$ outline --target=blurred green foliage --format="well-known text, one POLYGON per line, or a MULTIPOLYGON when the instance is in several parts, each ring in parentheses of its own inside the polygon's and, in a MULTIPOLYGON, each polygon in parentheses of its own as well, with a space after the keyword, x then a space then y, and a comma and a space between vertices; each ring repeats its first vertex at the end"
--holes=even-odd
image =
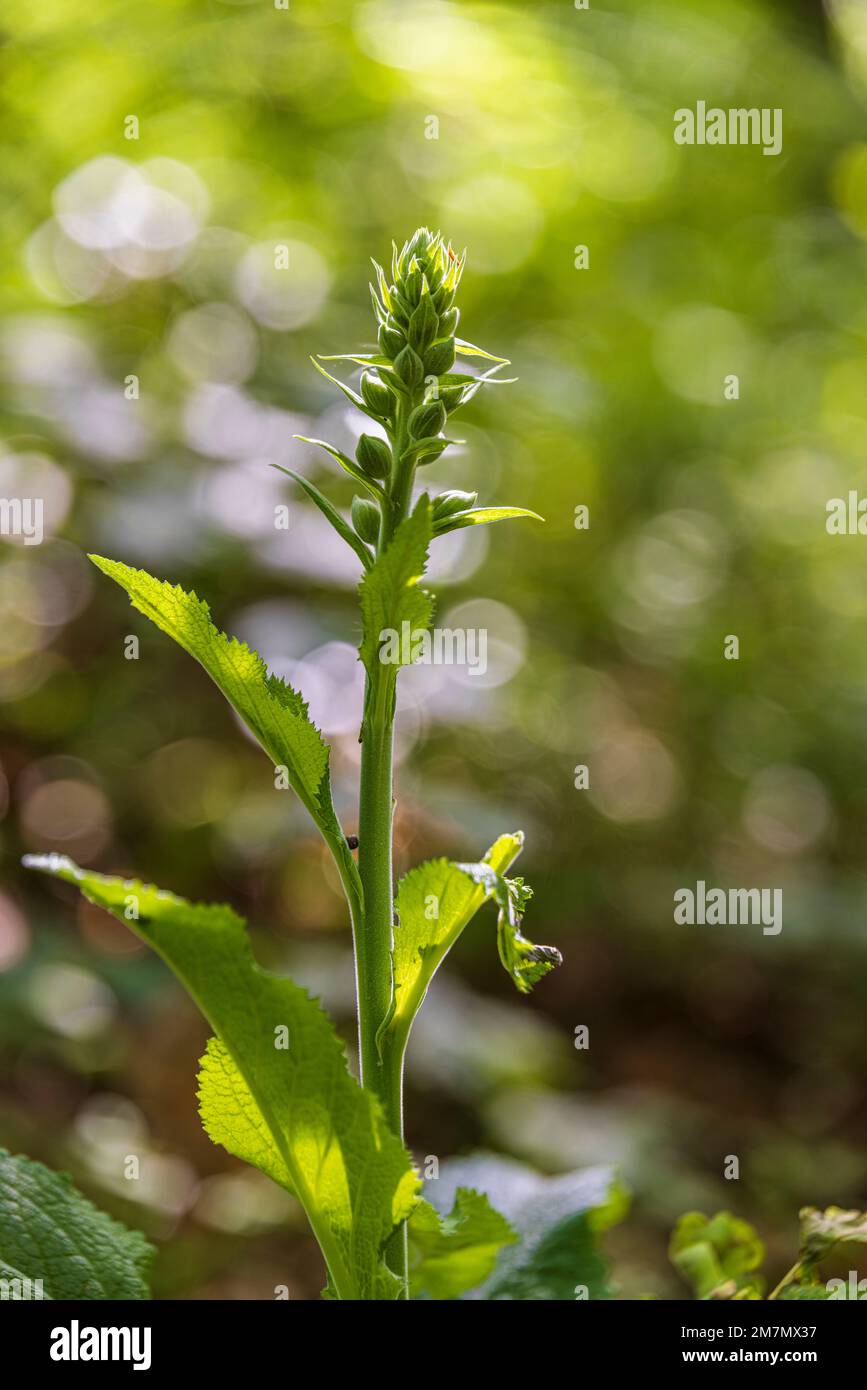
POLYGON ((683 1209, 727 1207, 758 1225, 779 1278, 800 1205, 867 1205, 865 882, 867 661, 863 537, 829 537, 825 503, 867 485, 867 321, 861 291, 867 270, 867 19, 860 1, 670 0, 478 4, 423 0, 245 2, 6 0, 4 28, 0 495, 45 497, 45 544, 4 544, 0 561, 0 727, 5 885, 0 903, 0 1141, 72 1171, 89 1194, 162 1243, 156 1291, 169 1296, 271 1297, 275 1283, 302 1297, 322 1286, 316 1255, 291 1204, 208 1146, 191 1103, 204 1028, 161 969, 99 914, 18 874, 20 851, 60 850, 98 868, 135 871, 191 897, 232 901, 261 928, 256 948, 351 1014, 351 981, 340 901, 301 815, 196 667, 135 615, 83 558, 92 549, 175 579, 209 600, 215 619, 300 683, 335 747, 337 796, 352 830, 359 686, 353 560, 273 462, 303 471, 348 509, 352 488, 293 432, 352 443, 353 422, 306 357, 372 341, 367 262, 424 222, 469 248, 461 332, 509 356, 519 383, 478 397, 461 430, 467 444, 429 472, 435 484, 538 510, 547 521, 448 538, 434 572, 442 622, 489 629, 488 677, 431 668, 405 673, 397 831, 402 867, 435 852, 473 859, 498 832, 523 826, 536 936, 561 946, 566 965, 520 1007, 494 961, 494 921, 477 922, 427 1004, 410 1056, 407 1136, 420 1158, 493 1146, 552 1172, 595 1161, 616 1162, 637 1196, 631 1219, 610 1238, 621 1295, 678 1295, 666 1234, 683 1209), (784 931, 674 926, 672 892, 697 880, 784 888, 784 931), (782 109, 783 151, 674 145, 673 111, 697 103, 782 109), (122 1178, 127 1153, 144 1155, 138 1186, 122 1178), (728 1154, 741 1158, 737 1185, 721 1178, 728 1154), (726 635, 740 637, 740 660, 723 659, 726 635), (590 768, 589 790, 573 787, 578 764, 590 768))

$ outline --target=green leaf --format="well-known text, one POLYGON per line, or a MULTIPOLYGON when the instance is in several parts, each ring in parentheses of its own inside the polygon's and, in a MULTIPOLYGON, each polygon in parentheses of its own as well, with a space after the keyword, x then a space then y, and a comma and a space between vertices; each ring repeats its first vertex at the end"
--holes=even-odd
POLYGON ((407 632, 411 634, 426 630, 430 623, 433 609, 433 597, 418 585, 427 564, 427 554, 432 532, 432 518, 429 497, 422 493, 412 513, 401 522, 385 550, 380 553, 372 569, 363 576, 359 588, 363 625, 363 635, 360 651, 361 659, 371 677, 384 666, 395 675, 399 666, 407 663, 402 658, 404 644, 398 642, 394 661, 380 661, 384 634, 395 633, 399 639, 404 631, 403 624, 408 624, 407 632))
POLYGON ((236 639, 230 639, 212 624, 208 605, 193 594, 116 561, 91 554, 92 563, 127 591, 133 606, 157 625, 200 663, 259 742, 275 766, 286 766, 288 779, 332 849, 345 880, 354 883, 357 873, 333 807, 330 782, 328 747, 309 718, 304 700, 294 689, 269 672, 258 655, 236 639))
POLYGON ((525 905, 533 892, 520 878, 508 879, 502 877, 491 865, 484 863, 478 864, 464 864, 456 866, 472 878, 498 906, 497 941, 501 962, 520 993, 528 993, 541 978, 562 963, 562 956, 557 948, 533 943, 524 937, 520 929, 525 905))
MULTIPOLYGON (((155 1252, 142 1235, 125 1227, 94 1206, 73 1185, 68 1175, 53 1172, 38 1162, 0 1150, 0 1279, 6 1281, 42 1281, 41 1297, 54 1300, 141 1300, 150 1298, 145 1274, 155 1252)), ((12 1298, 36 1297, 26 1284, 13 1286, 12 1298)))
POLYGON ((492 1204, 518 1233, 519 1242, 501 1248, 493 1274, 469 1298, 537 1300, 611 1299, 612 1295, 606 1262, 598 1247, 599 1234, 623 1215, 627 1200, 609 1168, 584 1169, 554 1177, 543 1177, 519 1162, 493 1155, 480 1154, 444 1163, 438 1179, 425 1184, 425 1196, 444 1214, 459 1188, 469 1187, 487 1194, 492 1204))
POLYGON ((710 1219, 698 1212, 687 1213, 679 1219, 671 1238, 669 1252, 672 1263, 701 1300, 731 1298, 738 1294, 759 1298, 760 1280, 754 1273, 762 1263, 765 1252, 764 1245, 751 1225, 723 1210, 710 1219))
POLYGON ((408 1225, 410 1253, 410 1280, 413 1297, 424 1293, 437 1300, 454 1299, 485 1281, 492 1272, 499 1252, 504 1246, 517 1242, 518 1236, 508 1221, 493 1208, 485 1195, 468 1188, 458 1188, 450 1215, 441 1217, 428 1201, 420 1201, 408 1225))
MULTIPOLYGON (((361 396, 350 387, 329 373, 315 357, 311 356, 310 360, 318 372, 330 382, 335 385, 349 401, 371 419, 378 420, 377 416, 369 409, 361 396)), ((361 357, 354 359, 360 362, 367 362, 372 361, 372 357, 368 358, 361 357)), ((324 445, 332 452, 330 446, 324 445)), ((312 442, 322 442, 320 441, 308 441, 312 442)))
POLYGON ((463 356, 478 357, 486 359, 499 364, 508 365, 510 360, 508 359, 494 355, 479 347, 459 338, 455 338, 455 347, 458 354, 463 356))
MULTIPOLYGON (((434 975, 449 951, 488 896, 485 885, 476 881, 464 868, 445 859, 437 859, 419 864, 399 881, 396 896, 397 916, 392 953, 394 988, 392 1013, 382 1026, 394 1031, 404 1043, 434 975)), ((501 836, 487 852, 482 863, 496 873, 503 873, 519 855, 523 846, 523 834, 518 832, 501 836)))
POLYGON ((374 560, 373 553, 341 515, 330 501, 308 480, 293 470, 280 464, 272 464, 274 468, 283 472, 298 483, 327 519, 337 533, 352 549, 361 561, 365 569, 371 568, 374 560))
POLYGON ((278 1145, 242 1074, 225 1045, 216 1037, 211 1037, 200 1063, 198 1082, 199 1113, 206 1131, 213 1142, 225 1148, 228 1152, 259 1169, 288 1191, 294 1193, 290 1171, 278 1145))
MULTIPOLYGON (((825 1285, 816 1283, 792 1284, 783 1289, 778 1296, 777 1301, 846 1301, 850 1296, 844 1281, 840 1281, 841 1287, 837 1287, 831 1292, 825 1285)), ((860 1299, 861 1295, 855 1294, 854 1297, 860 1299)))
POLYGON ((371 258, 371 262, 374 267, 376 273, 378 288, 382 303, 386 310, 390 310, 392 306, 392 300, 389 283, 383 269, 375 259, 371 258))
MULTIPOLYGON (((352 460, 340 450, 326 441, 315 438, 311 438, 295 434, 293 438, 308 444, 323 448, 353 479, 361 484, 375 497, 381 499, 385 495, 381 486, 364 472, 357 463, 352 460)), ((366 412, 373 419, 378 419, 370 412, 366 412)))
POLYGON ((348 361, 358 365, 391 367, 391 359, 382 354, 369 354, 319 354, 317 361, 348 361))
POLYGON ((342 382, 327 371, 316 357, 311 356, 310 360, 316 369, 323 377, 336 386, 350 402, 365 413, 368 413, 362 397, 350 387, 342 382))
POLYGON ((588 1216, 584 1213, 578 1213, 563 1220, 540 1238, 531 1257, 497 1282, 489 1294, 489 1298, 528 1301, 558 1301, 580 1299, 606 1299, 612 1296, 608 1283, 607 1263, 599 1250, 588 1216))
POLYGON ((513 507, 489 507, 487 508, 478 508, 459 513, 444 519, 435 525, 434 531, 436 535, 441 535, 453 530, 473 525, 483 525, 503 520, 526 517, 543 521, 543 518, 531 510, 513 507))
POLYGON ((343 1049, 322 1007, 290 979, 265 972, 253 959, 244 922, 227 906, 193 904, 156 888, 83 870, 61 856, 28 857, 27 864, 77 885, 86 898, 116 915, 164 959, 201 1009, 217 1036, 202 1062, 201 1088, 204 1121, 210 1135, 293 1191, 304 1208, 325 1257, 332 1286, 341 1299, 379 1299, 396 1297, 400 1285, 382 1260, 382 1247, 396 1225, 407 1218, 414 1206, 418 1180, 402 1142, 388 1130, 378 1102, 349 1074, 343 1049))

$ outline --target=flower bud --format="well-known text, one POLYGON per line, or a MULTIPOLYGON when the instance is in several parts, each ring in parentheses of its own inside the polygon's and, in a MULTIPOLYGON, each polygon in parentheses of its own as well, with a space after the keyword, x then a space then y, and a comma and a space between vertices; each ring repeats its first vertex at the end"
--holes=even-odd
POLYGON ((432 295, 434 306, 438 314, 446 312, 452 305, 455 297, 455 290, 450 290, 445 286, 441 286, 432 295))
POLYGON ((418 386, 424 379, 425 369, 421 358, 415 353, 411 347, 406 346, 398 354, 394 360, 395 369, 398 375, 405 384, 411 388, 418 386))
POLYGON ((408 324, 408 336, 411 346, 417 351, 423 353, 432 342, 437 334, 439 326, 439 321, 430 296, 427 292, 422 298, 418 306, 413 312, 408 324))
POLYGON ((405 336, 396 325, 394 319, 390 316, 388 321, 380 327, 378 334, 378 340, 381 351, 387 357, 393 360, 400 352, 405 345, 405 336))
POLYGON ((356 450, 356 459, 363 471, 370 477, 378 479, 384 479, 388 477, 391 471, 392 459, 391 452, 384 440, 362 432, 356 450))
POLYGON ((393 410, 394 400, 391 392, 372 372, 366 371, 362 375, 360 385, 361 394, 365 403, 374 414, 384 418, 390 418, 393 410))
POLYGON ((450 308, 442 313, 439 317, 439 338, 453 336, 456 330, 460 315, 460 311, 456 308, 450 308))
POLYGON ((354 496, 351 506, 351 516, 353 527, 361 539, 371 544, 375 544, 379 536, 380 518, 379 510, 375 503, 370 499, 354 496))
POLYGON ((418 450, 415 460, 416 466, 421 466, 435 462, 448 446, 449 441, 443 438, 432 437, 424 441, 424 447, 418 450))
POLYGON ((439 376, 451 370, 455 360, 455 342, 452 337, 434 342, 424 355, 424 363, 423 374, 427 374, 439 376))
POLYGON ((448 413, 453 412, 461 403, 466 389, 464 385, 460 385, 446 386, 440 385, 439 390, 439 398, 445 407, 448 413))
POLYGON ((411 435, 416 439, 420 439, 438 435, 445 425, 447 417, 446 408, 438 398, 419 405, 412 413, 409 418, 408 424, 411 435))
POLYGON ((450 489, 433 499, 433 516, 437 520, 468 510, 476 503, 478 495, 476 492, 470 493, 450 489))
POLYGON ((423 288, 425 287, 425 279, 423 271, 419 269, 414 269, 407 276, 404 282, 402 293, 405 300, 413 307, 419 304, 423 288))

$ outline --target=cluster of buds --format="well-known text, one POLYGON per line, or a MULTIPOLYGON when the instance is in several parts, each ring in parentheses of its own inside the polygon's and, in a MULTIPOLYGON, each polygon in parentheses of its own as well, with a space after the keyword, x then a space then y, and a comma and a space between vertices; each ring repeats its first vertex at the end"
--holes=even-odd
MULTIPOLYGON (((449 414, 463 402, 463 383, 441 383, 453 370, 456 352, 456 330, 460 312, 453 304, 465 262, 440 235, 421 227, 400 250, 393 245, 391 284, 381 265, 373 261, 378 284, 369 286, 378 328, 379 351, 363 374, 360 389, 366 408, 393 434, 401 401, 406 403, 400 463, 415 467, 435 461, 448 445, 441 435, 449 414)), ((372 478, 388 479, 395 461, 384 442, 368 435, 361 436, 356 457, 360 467, 372 478)))
MULTIPOLYGON (((437 460, 452 442, 443 433, 449 418, 484 385, 504 381, 494 375, 506 361, 455 336, 460 314, 454 303, 467 253, 457 254, 441 235, 420 227, 400 250, 394 243, 390 278, 375 260, 376 284, 369 286, 377 324, 378 352, 341 355, 363 369, 358 393, 330 375, 320 363, 342 358, 313 359, 317 368, 384 432, 385 436, 361 433, 354 460, 323 440, 310 441, 321 445, 364 489, 367 495, 354 498, 351 512, 352 530, 348 535, 332 507, 307 480, 301 480, 306 491, 367 565, 371 557, 368 548, 387 544, 395 526, 406 513, 416 470, 437 460), (455 370, 456 356, 482 358, 493 364, 485 373, 472 374, 455 370)), ((532 514, 517 508, 474 508, 477 494, 451 490, 431 499, 435 535, 441 535, 458 527, 532 514)))

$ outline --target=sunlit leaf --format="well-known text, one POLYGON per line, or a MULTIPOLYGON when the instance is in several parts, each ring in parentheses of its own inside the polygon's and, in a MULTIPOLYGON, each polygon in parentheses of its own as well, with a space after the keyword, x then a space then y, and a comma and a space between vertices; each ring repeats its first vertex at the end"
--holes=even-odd
MULTIPOLYGON (((437 859, 417 865, 401 879, 397 887, 397 921, 394 931, 393 957, 394 1007, 387 1024, 404 1042, 432 979, 447 954, 488 896, 486 886, 476 881, 461 867, 445 859, 437 859)), ((517 832, 501 836, 488 851, 483 862, 496 873, 503 873, 521 852, 523 835, 517 832)))
POLYGON ((529 509, 510 507, 487 507, 474 509, 455 514, 444 519, 435 525, 435 534, 439 535, 468 526, 488 524, 504 520, 526 517, 542 521, 545 519, 529 509))
POLYGON ((64 857, 29 856, 27 865, 76 885, 88 900, 115 914, 165 960, 207 1018, 217 1037, 202 1062, 201 1086, 204 1123, 214 1138, 288 1187, 302 1204, 325 1257, 332 1286, 341 1299, 396 1298, 400 1285, 383 1262, 382 1247, 396 1225, 411 1213, 419 1183, 403 1144, 388 1130, 377 1101, 349 1074, 342 1045, 321 1006, 293 981, 264 971, 253 959, 244 922, 227 906, 194 904, 150 886, 83 870, 64 857))
MULTIPOLYGON (((386 549, 380 553, 373 567, 362 578, 359 588, 363 627, 360 657, 370 675, 381 663, 383 634, 393 633, 400 637, 407 623, 406 632, 417 633, 426 630, 430 623, 433 610, 433 599, 420 585, 427 561, 427 553, 432 533, 432 519, 430 503, 426 494, 421 495, 412 513, 401 522, 386 549)), ((399 657, 387 663, 395 674, 399 666, 406 663, 399 657)))
POLYGON ((260 657, 237 639, 231 639, 213 625, 208 605, 194 594, 119 562, 91 555, 92 562, 126 591, 132 604, 200 663, 259 742, 275 766, 286 767, 287 778, 326 839, 348 878, 353 880, 357 872, 333 807, 330 780, 328 747, 309 718, 305 701, 293 688, 268 671, 260 657))

